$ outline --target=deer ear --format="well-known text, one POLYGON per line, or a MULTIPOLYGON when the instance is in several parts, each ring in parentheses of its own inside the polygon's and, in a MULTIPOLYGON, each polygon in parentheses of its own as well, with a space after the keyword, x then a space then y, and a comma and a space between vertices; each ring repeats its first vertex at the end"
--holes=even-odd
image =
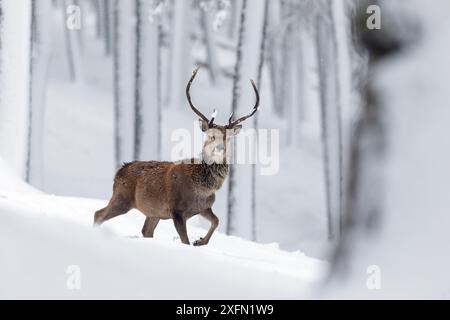
POLYGON ((240 130, 242 129, 242 125, 236 125, 238 126, 234 126, 231 131, 232 135, 235 135, 239 134, 240 130))
POLYGON ((208 130, 209 126, 207 122, 202 119, 199 119, 199 123, 200 129, 204 132, 206 132, 208 130))

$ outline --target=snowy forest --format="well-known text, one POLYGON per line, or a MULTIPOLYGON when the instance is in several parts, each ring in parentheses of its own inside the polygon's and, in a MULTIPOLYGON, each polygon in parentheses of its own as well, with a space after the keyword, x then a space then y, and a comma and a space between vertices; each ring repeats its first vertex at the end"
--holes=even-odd
MULTIPOLYGON (((21 298, 260 299, 343 298, 450 298, 450 231, 450 144, 450 92, 447 87, 450 79, 450 1, 434 0, 432 6, 423 0, 0 0, 0 299, 21 298), (172 220, 161 220, 153 238, 141 237, 145 216, 135 209, 93 229, 94 212, 106 206, 112 194, 115 174, 123 164, 135 161, 176 161, 202 155, 203 135, 197 112, 190 107, 191 97, 196 109, 222 125, 253 112, 242 124, 242 131, 231 143, 234 154, 240 142, 249 142, 249 162, 230 164, 227 178, 216 193, 213 209, 220 222, 208 245, 200 248, 183 245, 172 220)), ((189 220, 187 230, 192 241, 204 236, 211 225, 200 214, 189 220)))

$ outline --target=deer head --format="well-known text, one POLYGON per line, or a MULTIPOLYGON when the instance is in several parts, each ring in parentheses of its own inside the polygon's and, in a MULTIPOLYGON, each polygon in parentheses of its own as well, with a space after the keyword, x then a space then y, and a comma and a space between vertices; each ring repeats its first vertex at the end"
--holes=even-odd
POLYGON ((186 93, 187 99, 191 108, 198 117, 201 130, 206 134, 206 139, 203 146, 202 153, 203 160, 207 163, 225 164, 229 163, 230 157, 230 142, 231 138, 239 133, 242 127, 241 123, 252 116, 258 111, 260 98, 258 90, 253 80, 251 82, 253 88, 256 96, 256 102, 251 113, 236 120, 235 120, 232 112, 227 125, 219 125, 214 122, 218 112, 214 109, 210 120, 205 116, 196 108, 192 102, 190 94, 190 89, 199 69, 197 67, 193 72, 192 76, 189 81, 186 88, 186 93))

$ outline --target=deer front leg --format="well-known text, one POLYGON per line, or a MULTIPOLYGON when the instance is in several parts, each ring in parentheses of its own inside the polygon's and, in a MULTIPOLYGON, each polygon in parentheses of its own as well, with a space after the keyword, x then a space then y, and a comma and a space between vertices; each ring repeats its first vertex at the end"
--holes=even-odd
POLYGON ((178 214, 174 214, 173 217, 173 219, 176 230, 178 233, 182 242, 183 243, 188 245, 190 244, 189 239, 187 233, 186 220, 182 215, 178 214))
POLYGON ((200 213, 200 215, 208 220, 211 224, 210 228, 206 236, 194 242, 193 246, 200 246, 208 244, 209 241, 212 235, 217 227, 219 223, 219 219, 213 212, 211 208, 209 208, 200 213))

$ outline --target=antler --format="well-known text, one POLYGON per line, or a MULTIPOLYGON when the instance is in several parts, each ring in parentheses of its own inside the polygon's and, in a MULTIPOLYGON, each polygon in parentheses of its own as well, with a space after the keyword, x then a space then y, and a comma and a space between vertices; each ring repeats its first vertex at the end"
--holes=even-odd
POLYGON ((200 67, 197 67, 193 72, 193 73, 187 85, 186 90, 186 96, 191 108, 197 116, 198 116, 207 123, 208 123, 209 127, 212 127, 213 125, 214 120, 217 114, 216 110, 213 111, 213 114, 211 120, 210 120, 205 116, 193 105, 190 94, 190 89, 200 67))
POLYGON ((237 120, 233 121, 233 113, 231 114, 229 119, 229 123, 227 126, 228 129, 230 129, 234 127, 247 119, 251 117, 258 111, 260 98, 258 90, 253 80, 250 80, 256 96, 256 102, 252 112, 248 115, 240 118, 237 120))
MULTIPOLYGON (((190 89, 200 67, 197 67, 194 71, 187 85, 186 89, 186 93, 187 99, 191 108, 197 116, 198 116, 209 125, 211 129, 214 125, 213 123, 217 114, 215 108, 212 115, 211 120, 210 120, 205 116, 193 105, 190 94, 190 89)), ((248 115, 240 118, 236 120, 233 120, 233 114, 232 112, 229 118, 229 122, 227 126, 224 126, 229 130, 242 122, 251 117, 258 111, 260 98, 258 90, 253 80, 250 80, 256 96, 256 102, 252 112, 248 115)))

